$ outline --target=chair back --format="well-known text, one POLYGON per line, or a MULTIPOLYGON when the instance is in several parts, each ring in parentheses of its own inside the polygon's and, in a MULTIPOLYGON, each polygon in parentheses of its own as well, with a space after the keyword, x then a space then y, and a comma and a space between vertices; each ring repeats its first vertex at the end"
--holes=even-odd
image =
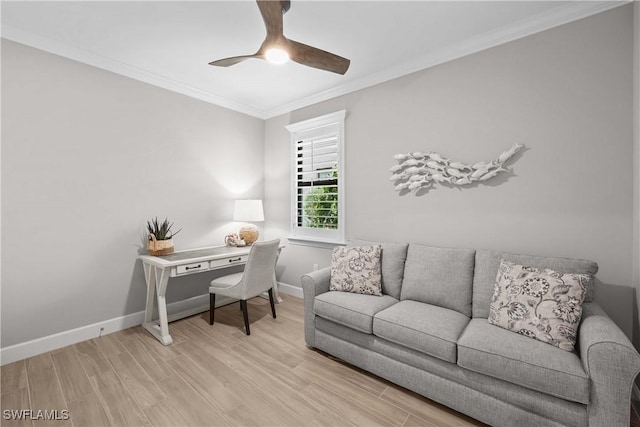
POLYGON ((261 242, 256 242, 252 245, 242 278, 242 285, 244 288, 242 292, 242 299, 246 299, 254 297, 269 289, 273 288, 276 284, 275 269, 279 251, 280 239, 276 239, 271 241, 261 242))

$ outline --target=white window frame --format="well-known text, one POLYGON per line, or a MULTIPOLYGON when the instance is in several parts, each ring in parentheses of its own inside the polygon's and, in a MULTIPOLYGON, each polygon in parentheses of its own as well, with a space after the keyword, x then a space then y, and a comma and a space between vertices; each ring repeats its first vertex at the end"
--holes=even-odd
POLYGON ((305 244, 315 246, 325 246, 331 247, 336 245, 345 244, 345 180, 344 153, 345 139, 344 124, 347 110, 343 110, 311 119, 287 125, 286 128, 291 134, 291 235, 288 240, 292 243, 305 244), (337 139, 338 157, 337 161, 338 181, 338 228, 334 230, 309 228, 297 225, 297 158, 296 146, 299 141, 320 135, 327 130, 332 133, 337 132, 337 139))

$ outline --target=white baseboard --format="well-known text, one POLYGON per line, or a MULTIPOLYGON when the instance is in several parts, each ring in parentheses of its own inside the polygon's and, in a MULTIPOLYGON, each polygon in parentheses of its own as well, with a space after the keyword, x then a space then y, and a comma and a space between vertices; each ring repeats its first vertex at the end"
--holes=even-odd
MULTIPOLYGON (((25 342, 0 349, 0 365, 3 365, 87 340, 142 324, 144 319, 144 311, 134 313, 81 327, 25 342)), ((168 304, 167 309, 169 317, 174 313, 203 308, 199 311, 207 311, 209 302, 209 294, 205 294, 168 304)), ((231 299, 221 297, 215 306, 226 305, 231 299)))
MULTIPOLYGON (((0 349, 0 366, 10 363, 80 342, 142 324, 144 319, 144 310, 123 316, 58 333, 0 349)), ((170 319, 173 313, 179 313, 191 310, 195 312, 207 311, 209 302, 209 294, 205 294, 168 304, 167 311, 170 319)), ((303 297, 302 289, 285 283, 278 283, 279 292, 301 298, 303 297)), ((226 298, 221 298, 217 301, 216 306, 224 305, 233 300, 226 298)))
POLYGON ((21 343, 0 349, 0 364, 3 365, 10 363, 70 345, 100 336, 102 327, 102 335, 114 332, 141 324, 144 319, 144 311, 112 319, 77 328, 48 336, 21 343))
POLYGON ((294 296, 299 298, 303 298, 303 291, 301 287, 299 287, 280 282, 278 282, 278 288, 279 292, 289 295, 294 296))

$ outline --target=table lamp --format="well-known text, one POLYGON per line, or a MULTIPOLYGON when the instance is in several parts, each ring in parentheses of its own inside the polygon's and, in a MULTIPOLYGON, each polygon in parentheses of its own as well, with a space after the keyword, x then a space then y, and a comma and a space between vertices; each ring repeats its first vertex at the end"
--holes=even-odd
POLYGON ((235 200, 233 220, 237 222, 243 222, 247 223, 241 227, 238 233, 239 237, 246 242, 247 245, 250 245, 258 239, 259 234, 258 227, 250 222, 264 221, 264 216, 262 200, 235 200))

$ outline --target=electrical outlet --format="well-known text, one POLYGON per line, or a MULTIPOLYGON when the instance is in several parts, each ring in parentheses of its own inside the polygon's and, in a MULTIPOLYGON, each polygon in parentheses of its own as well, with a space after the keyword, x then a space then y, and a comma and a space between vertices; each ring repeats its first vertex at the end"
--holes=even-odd
POLYGON ((313 271, 318 271, 319 269, 319 265, 317 264, 313 264, 313 271))

